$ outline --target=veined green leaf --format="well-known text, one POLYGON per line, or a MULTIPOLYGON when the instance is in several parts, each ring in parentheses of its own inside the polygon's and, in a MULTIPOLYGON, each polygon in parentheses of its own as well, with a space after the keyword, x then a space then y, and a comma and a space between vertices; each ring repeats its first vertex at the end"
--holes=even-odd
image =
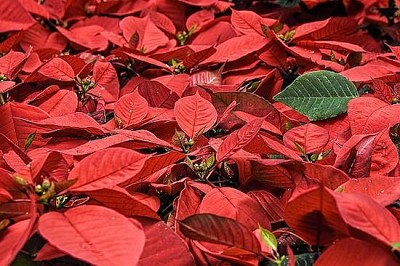
POLYGON ((290 85, 285 89, 273 97, 274 100, 282 102, 308 117, 311 121, 322 120, 334 117, 347 111, 347 103, 353 98, 359 97, 355 85, 342 75, 329 71, 323 70, 321 71, 313 72, 302 75, 299 77, 290 85))

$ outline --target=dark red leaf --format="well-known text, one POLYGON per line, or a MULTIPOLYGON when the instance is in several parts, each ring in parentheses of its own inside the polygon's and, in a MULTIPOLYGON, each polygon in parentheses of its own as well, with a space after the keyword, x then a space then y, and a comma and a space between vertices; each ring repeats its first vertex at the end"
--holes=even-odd
POLYGON ((321 187, 312 189, 299 195, 287 203, 285 211, 285 220, 290 227, 296 231, 296 233, 312 245, 324 245, 329 244, 336 239, 348 234, 347 226, 341 217, 341 213, 339 212, 334 193, 322 186, 321 187))
POLYGON ((256 253, 260 253, 261 250, 260 245, 257 239, 248 228, 232 219, 210 214, 197 214, 187 218, 184 220, 179 222, 181 232, 187 237, 194 240, 203 241, 235 247, 250 251, 256 253))

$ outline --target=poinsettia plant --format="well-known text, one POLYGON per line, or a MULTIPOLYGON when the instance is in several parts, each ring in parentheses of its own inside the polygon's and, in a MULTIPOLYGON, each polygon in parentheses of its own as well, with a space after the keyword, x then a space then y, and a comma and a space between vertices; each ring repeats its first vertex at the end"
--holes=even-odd
POLYGON ((400 117, 400 94, 399 1, 317 1, 137 0, 76 0, 2 0, 0 4, 0 198, 0 265, 304 265, 397 265, 400 261, 400 117))

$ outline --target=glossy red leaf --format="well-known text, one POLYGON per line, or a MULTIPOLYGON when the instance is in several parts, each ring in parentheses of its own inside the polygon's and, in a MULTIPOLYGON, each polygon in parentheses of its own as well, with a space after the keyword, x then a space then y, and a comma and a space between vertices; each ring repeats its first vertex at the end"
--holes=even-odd
MULTIPOLYGON (((334 196, 336 200, 338 209, 344 222, 346 223, 351 227, 356 229, 385 243, 389 246, 393 243, 399 241, 400 237, 400 228, 397 219, 385 208, 369 197, 361 194, 351 193, 341 193, 334 196)), ((355 236, 359 236, 359 233, 355 232, 355 236)))
POLYGON ((144 228, 146 240, 143 252, 137 265, 145 266, 153 264, 165 264, 167 260, 172 265, 195 265, 195 261, 186 244, 182 239, 163 222, 152 222, 140 220, 144 228), (153 252, 157 249, 157 253, 153 252))
POLYGON ((370 178, 354 178, 349 180, 338 188, 338 190, 347 193, 359 193, 368 196, 373 199, 380 204, 384 206, 391 204, 400 198, 400 178, 398 177, 374 176, 370 178))
POLYGON ((148 158, 144 163, 139 173, 122 183, 121 184, 122 187, 126 187, 134 185, 138 183, 147 182, 156 182, 160 177, 160 172, 164 172, 162 170, 171 165, 184 158, 186 156, 179 152, 171 151, 166 153, 158 155, 154 155, 148 158))
POLYGON ((229 157, 249 143, 258 133, 265 118, 258 118, 253 120, 241 128, 228 135, 219 146, 216 159, 217 161, 221 161, 224 159, 229 157))
POLYGON ((136 265, 144 248, 145 242, 145 236, 143 230, 124 216, 115 211, 104 207, 87 205, 73 208, 63 213, 53 212, 47 213, 40 217, 38 228, 41 235, 52 245, 61 251, 86 262, 99 265, 122 265, 127 264, 136 265))
POLYGON ((226 245, 243 249, 256 253, 260 253, 261 251, 260 245, 257 239, 247 227, 232 219, 210 214, 197 214, 187 218, 183 221, 179 221, 180 231, 187 237, 194 240, 226 245))
POLYGON ((148 112, 148 103, 145 98, 140 95, 138 91, 127 94, 123 96, 115 103, 115 107, 114 111, 116 118, 117 125, 121 128, 137 124, 143 120, 146 116, 148 112))
POLYGON ((200 213, 211 213, 217 215, 231 218, 246 226, 251 230, 255 230, 260 225, 265 228, 270 229, 270 222, 263 208, 255 201, 247 195, 237 189, 226 187, 214 188, 207 193, 200 204, 198 211, 200 213), (218 202, 218 204, 214 203, 218 202))
POLYGON ((312 189, 299 195, 288 202, 285 209, 285 222, 300 236, 310 244, 315 245, 324 245, 329 244, 336 239, 348 234, 347 226, 344 222, 338 209, 338 205, 333 192, 321 186, 321 187, 312 189))
POLYGON ((210 102, 205 99, 197 92, 192 96, 183 97, 175 103, 174 111, 178 125, 185 133, 187 135, 192 139, 199 133, 207 132, 217 121, 217 113, 214 107, 210 102))
POLYGON ((62 81, 72 81, 75 75, 74 71, 70 65, 67 62, 60 58, 54 58, 42 66, 37 72, 48 78, 57 80, 62 81))
MULTIPOLYGON (((146 204, 146 199, 150 199, 150 197, 144 194, 139 193, 131 194, 124 189, 123 189, 116 186, 111 189, 107 188, 91 191, 87 191, 84 193, 92 199, 106 207, 114 210, 128 217, 137 216, 141 216, 159 220, 159 216, 156 214, 156 210, 154 210, 146 204)), ((155 202, 159 207, 159 202, 158 198, 152 198, 155 202)))
POLYGON ((369 242, 356 239, 352 238, 345 238, 337 241, 322 253, 317 260, 314 265, 317 266, 326 266, 347 265, 351 265, 355 263, 361 265, 367 265, 372 263, 377 266, 397 265, 399 262, 391 252, 380 247, 372 244, 369 242))
POLYGON ((110 188, 127 180, 139 172, 143 166, 144 162, 148 157, 135 151, 123 148, 108 148, 92 154, 85 158, 76 165, 70 173, 68 179, 71 180, 77 178, 78 180, 72 187, 72 189, 83 191, 90 191, 105 188, 110 188))

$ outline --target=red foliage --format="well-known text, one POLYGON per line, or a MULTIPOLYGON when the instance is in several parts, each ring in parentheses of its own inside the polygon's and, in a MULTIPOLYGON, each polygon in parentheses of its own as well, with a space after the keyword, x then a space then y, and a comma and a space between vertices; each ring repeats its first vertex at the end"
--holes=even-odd
POLYGON ((399 263, 400 241, 399 212, 400 192, 399 135, 400 115, 399 75, 400 57, 399 16, 390 17, 387 1, 254 1, 194 0, 120 1, 2 0, 0 4, 0 212, 0 266, 22 259, 55 264, 87 263, 97 265, 257 265, 268 260, 296 265, 294 261, 317 255, 316 265, 394 265, 399 263), (311 123, 306 117, 272 98, 299 75, 316 70, 330 70, 340 73, 354 83, 360 92, 367 92, 349 102, 346 115, 311 123), (300 2, 288 8, 289 2, 300 2))

